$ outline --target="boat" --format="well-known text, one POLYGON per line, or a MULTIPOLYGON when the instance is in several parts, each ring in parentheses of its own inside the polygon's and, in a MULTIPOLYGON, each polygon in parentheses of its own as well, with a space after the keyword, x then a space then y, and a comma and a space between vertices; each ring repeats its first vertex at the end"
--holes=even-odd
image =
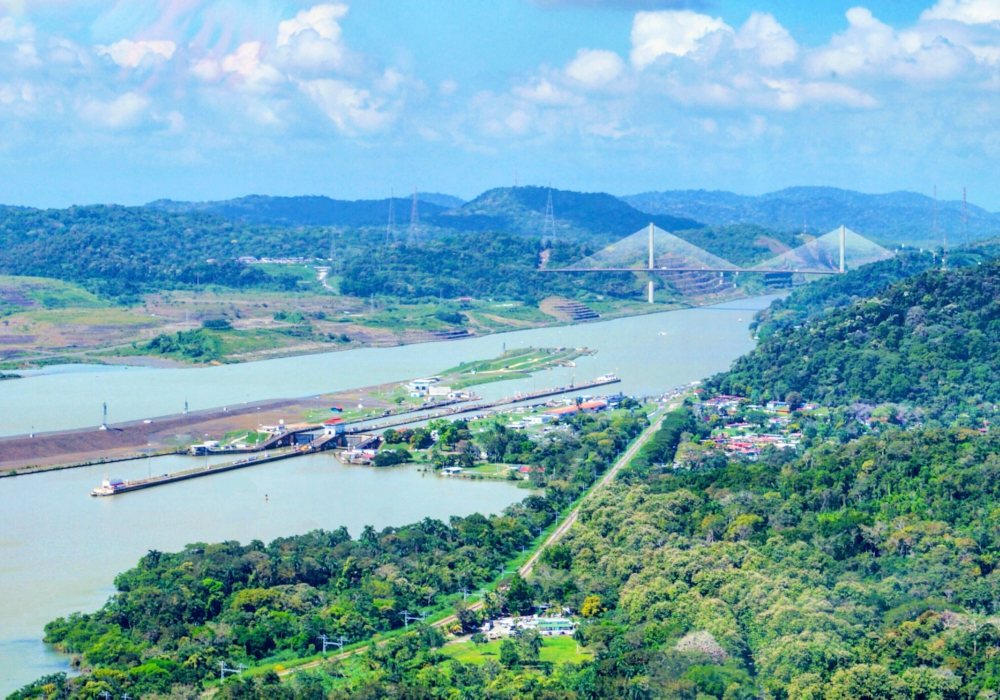
POLYGON ((123 490, 128 486, 128 481, 121 479, 110 479, 106 475, 100 487, 94 489, 90 494, 92 497, 109 496, 123 490))

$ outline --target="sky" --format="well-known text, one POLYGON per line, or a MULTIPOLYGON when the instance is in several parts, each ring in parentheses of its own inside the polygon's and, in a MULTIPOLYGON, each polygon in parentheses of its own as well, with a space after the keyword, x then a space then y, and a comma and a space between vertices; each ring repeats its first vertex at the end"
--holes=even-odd
POLYGON ((667 189, 720 189, 755 195, 797 185, 825 185, 871 192, 910 190, 958 200, 967 186, 970 202, 1000 211, 1000 0, 822 0, 346 0, 321 4, 293 0, 0 0, 0 203, 34 206, 104 203, 141 204, 155 199, 214 200, 253 194, 285 195, 320 194, 343 199, 375 199, 419 189, 471 198, 488 188, 519 183, 621 195, 667 189))

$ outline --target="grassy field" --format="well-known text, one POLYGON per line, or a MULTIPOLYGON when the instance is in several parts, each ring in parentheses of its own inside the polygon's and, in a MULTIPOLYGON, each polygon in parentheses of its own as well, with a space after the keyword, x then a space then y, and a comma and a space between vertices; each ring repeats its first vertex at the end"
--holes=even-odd
MULTIPOLYGON (((559 637, 543 637, 540 659, 542 662, 556 664, 569 663, 577 663, 593 660, 593 654, 581 646, 570 636, 559 637)), ((484 645, 478 645, 468 642, 449 645, 442 649, 443 653, 463 663, 483 663, 488 659, 499 660, 501 641, 497 640, 484 645)))

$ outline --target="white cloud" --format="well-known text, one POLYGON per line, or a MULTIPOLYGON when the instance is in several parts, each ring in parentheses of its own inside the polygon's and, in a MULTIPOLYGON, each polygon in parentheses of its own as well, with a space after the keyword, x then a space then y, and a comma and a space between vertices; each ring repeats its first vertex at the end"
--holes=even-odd
POLYGON ((167 113, 162 120, 167 123, 166 133, 173 134, 177 134, 183 132, 186 125, 186 121, 182 113, 175 110, 167 113))
POLYGON ((191 73, 200 79, 207 82, 213 82, 219 79, 223 74, 222 66, 219 61, 210 58, 206 58, 193 63, 190 69, 191 73))
POLYGON ((603 50, 580 49, 575 58, 566 68, 566 74, 572 79, 584 86, 592 88, 604 86, 618 78, 624 71, 626 66, 622 58, 615 52, 603 50))
POLYGON ((239 46, 236 51, 224 58, 221 63, 221 67, 223 71, 231 73, 236 73, 245 77, 249 77, 255 74, 260 65, 260 56, 262 48, 261 42, 246 42, 239 46))
POLYGON ((34 40, 35 31, 33 26, 29 24, 20 25, 11 17, 0 18, 0 42, 11 43, 30 41, 34 40))
POLYGON ((916 80, 952 78, 964 72, 973 57, 970 51, 932 32, 928 33, 919 28, 899 32, 875 18, 869 10, 857 6, 846 13, 850 27, 841 34, 834 36, 827 46, 812 53, 806 60, 806 70, 814 76, 852 77, 869 74, 878 76, 916 80))
POLYGON ((389 125, 392 117, 381 110, 382 104, 373 98, 370 91, 358 88, 344 81, 331 79, 301 80, 298 84, 303 93, 312 99, 341 132, 350 135, 380 131, 389 125))
POLYGON ((770 14, 754 12, 736 35, 734 44, 737 49, 750 50, 756 50, 762 65, 772 67, 780 66, 795 59, 798 51, 798 45, 787 30, 770 14))
MULTIPOLYGON (((281 81, 283 77, 279 71, 268 63, 264 63, 261 58, 263 47, 260 41, 242 43, 233 53, 228 55, 220 62, 222 72, 238 75, 244 79, 244 84, 251 88, 260 89, 265 89, 274 83, 281 81)), ((210 73, 210 67, 206 67, 204 73, 210 73)))
POLYGON ((920 17, 923 20, 951 20, 969 24, 983 24, 1000 21, 1000 0, 938 0, 937 4, 923 12, 920 17))
POLYGON ((507 116, 504 122, 511 132, 517 135, 523 135, 528 132, 532 122, 531 116, 525 110, 516 110, 507 116))
POLYGON ((732 33, 732 29, 720 19, 697 13, 689 10, 677 11, 639 12, 634 17, 631 35, 632 48, 630 61, 640 70, 655 62, 659 58, 666 55, 684 56, 698 48, 700 41, 708 35, 718 31, 732 33))
POLYGON ((438 90, 439 94, 443 96, 449 96, 455 93, 459 87, 456 81, 449 79, 440 83, 438 90))
POLYGON ((33 85, 29 83, 25 83, 18 85, 0 84, 0 104, 9 105, 19 101, 29 103, 35 101, 35 90, 33 85))
POLYGON ((823 103, 840 104, 857 108, 872 108, 878 104, 874 98, 852 87, 838 83, 822 82, 802 82, 798 80, 784 80, 764 79, 764 84, 773 91, 774 102, 773 106, 787 110, 792 110, 809 103, 823 103))
POLYGON ((341 4, 323 4, 299 12, 294 19, 281 22, 278 29, 277 45, 284 60, 295 67, 309 69, 325 69, 342 67, 345 61, 346 49, 342 41, 342 29, 337 20, 342 19, 348 12, 348 6, 341 4))
POLYGON ((342 29, 337 21, 347 15, 349 8, 342 4, 323 4, 299 12, 294 19, 284 21, 279 24, 277 44, 279 47, 289 45, 294 37, 299 34, 310 30, 316 33, 319 37, 328 41, 338 42, 342 34, 342 29))
POLYGON ((558 87, 545 78, 536 78, 530 85, 514 87, 513 93, 521 99, 532 103, 550 106, 569 106, 581 104, 583 100, 571 91, 558 87))
POLYGON ((176 50, 176 45, 173 41, 161 40, 149 40, 133 41, 124 39, 108 46, 96 46, 99 55, 108 55, 118 66, 132 68, 138 67, 147 56, 153 56, 168 60, 172 58, 176 50))
POLYGON ((148 97, 130 91, 109 102, 104 102, 93 99, 88 100, 83 103, 80 109, 81 114, 89 121, 114 129, 128 128, 136 125, 141 122, 151 102, 148 97))

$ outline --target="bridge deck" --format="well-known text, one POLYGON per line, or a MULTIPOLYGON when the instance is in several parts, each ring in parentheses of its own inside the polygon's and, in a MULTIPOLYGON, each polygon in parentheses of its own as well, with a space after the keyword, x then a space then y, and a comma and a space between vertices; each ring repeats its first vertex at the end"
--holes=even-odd
POLYGON ((654 273, 681 272, 712 272, 735 273, 773 273, 830 275, 843 274, 838 270, 799 270, 775 269, 713 268, 694 267, 690 268, 561 268, 540 270, 541 272, 556 273, 601 272, 630 272, 635 273, 639 272, 654 273))

